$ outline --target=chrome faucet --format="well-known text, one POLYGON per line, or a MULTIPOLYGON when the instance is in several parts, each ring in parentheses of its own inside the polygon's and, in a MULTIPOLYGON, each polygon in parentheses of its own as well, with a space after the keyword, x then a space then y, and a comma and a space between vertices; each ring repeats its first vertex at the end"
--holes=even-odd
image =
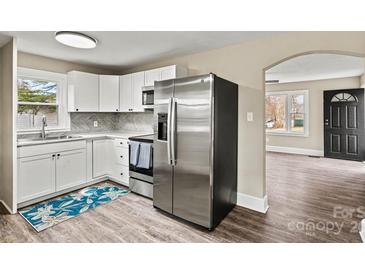
POLYGON ((45 128, 47 125, 47 121, 46 116, 43 116, 42 118, 42 122, 41 137, 42 139, 46 139, 46 135, 45 128))

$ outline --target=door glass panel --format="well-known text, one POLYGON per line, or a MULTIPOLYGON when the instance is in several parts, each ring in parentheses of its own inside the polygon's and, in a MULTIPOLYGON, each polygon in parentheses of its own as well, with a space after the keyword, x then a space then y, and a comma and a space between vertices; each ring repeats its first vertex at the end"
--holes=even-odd
POLYGON ((357 102, 357 98, 354 96, 348 93, 338 93, 336 94, 332 97, 331 102, 357 102))

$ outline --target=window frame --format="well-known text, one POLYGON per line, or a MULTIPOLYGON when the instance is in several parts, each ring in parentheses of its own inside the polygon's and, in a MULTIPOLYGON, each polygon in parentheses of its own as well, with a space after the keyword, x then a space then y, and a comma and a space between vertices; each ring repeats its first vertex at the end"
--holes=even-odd
MULTIPOLYGON (((47 81, 51 81, 57 83, 58 89, 56 99, 56 103, 41 103, 35 104, 31 103, 31 105, 49 105, 51 106, 56 105, 58 108, 58 127, 46 127, 46 132, 62 132, 70 130, 70 114, 67 109, 67 75, 65 74, 33 69, 28 68, 18 67, 17 74, 18 72, 17 79, 22 78, 38 80, 47 81)), ((17 134, 29 134, 40 133, 41 129, 36 128, 24 129, 17 129, 17 134)), ((18 108, 19 104, 24 105, 18 101, 18 94, 16 97, 16 107, 18 108)))
MULTIPOLYGON (((271 91, 265 93, 265 100, 267 96, 285 96, 285 113, 286 131, 276 131, 264 128, 267 135, 288 136, 304 137, 308 137, 309 135, 309 90, 291 90, 289 91, 271 91), (292 106, 292 102, 291 97, 296 95, 304 95, 304 132, 299 132, 291 131, 291 125, 290 121, 292 112, 291 113, 292 106)), ((265 104, 265 112, 266 110, 266 102, 265 104)))

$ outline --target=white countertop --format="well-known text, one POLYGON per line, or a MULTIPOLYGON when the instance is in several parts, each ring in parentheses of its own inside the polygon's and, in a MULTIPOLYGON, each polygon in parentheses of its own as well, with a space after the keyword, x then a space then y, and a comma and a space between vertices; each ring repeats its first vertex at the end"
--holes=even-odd
POLYGON ((90 132, 84 133, 66 134, 74 137, 75 138, 63 139, 39 140, 23 139, 19 139, 17 143, 18 148, 19 147, 23 146, 38 145, 52 143, 66 142, 82 140, 90 139, 109 138, 116 138, 127 139, 131 137, 153 134, 153 132, 146 132, 124 131, 109 131, 107 132, 90 132))

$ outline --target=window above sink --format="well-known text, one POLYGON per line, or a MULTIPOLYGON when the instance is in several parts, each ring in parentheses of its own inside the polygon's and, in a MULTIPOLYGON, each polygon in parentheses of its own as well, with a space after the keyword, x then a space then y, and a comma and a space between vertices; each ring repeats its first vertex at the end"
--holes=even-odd
POLYGON ((46 116, 48 125, 47 132, 51 132, 66 131, 70 129, 70 117, 67 111, 67 76, 64 74, 25 68, 18 68, 18 78, 17 83, 18 91, 17 132, 23 134, 40 132, 41 128, 41 121, 43 116, 46 116))

